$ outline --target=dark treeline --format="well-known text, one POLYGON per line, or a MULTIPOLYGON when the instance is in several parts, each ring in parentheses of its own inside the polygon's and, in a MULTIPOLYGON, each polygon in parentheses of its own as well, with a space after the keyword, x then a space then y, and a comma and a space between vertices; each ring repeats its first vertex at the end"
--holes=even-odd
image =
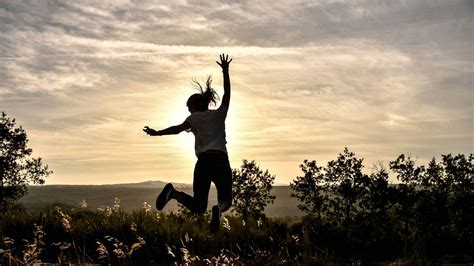
POLYGON ((333 252, 347 260, 356 259, 378 261, 403 257, 434 261, 455 259, 463 261, 472 259, 473 242, 474 212, 472 155, 443 155, 439 162, 434 158, 425 166, 417 166, 412 158, 403 154, 389 164, 389 170, 382 166, 376 167, 374 173, 368 175, 363 173, 363 160, 358 158, 346 148, 335 160, 328 162, 326 166, 318 166, 316 161, 305 160, 300 167, 303 173, 291 183, 292 195, 302 203, 298 206, 305 214, 302 225, 313 245, 309 246, 307 252, 313 253, 322 252, 333 252), (398 184, 390 184, 389 178, 392 174, 397 178, 398 184))

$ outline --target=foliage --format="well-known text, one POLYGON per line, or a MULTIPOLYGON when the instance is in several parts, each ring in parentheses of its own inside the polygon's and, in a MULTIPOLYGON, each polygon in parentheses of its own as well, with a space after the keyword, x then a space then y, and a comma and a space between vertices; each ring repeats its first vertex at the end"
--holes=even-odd
POLYGON ((15 128, 15 119, 10 119, 3 111, 0 117, 0 143, 1 147, 0 162, 0 211, 5 203, 11 203, 16 201, 22 197, 27 193, 27 184, 44 184, 44 179, 53 172, 48 170, 48 166, 43 164, 42 158, 30 158, 33 149, 27 147, 28 139, 25 130, 20 126, 15 128))
POLYGON ((173 264, 186 265, 224 264, 245 265, 257 263, 268 264, 295 264, 302 259, 300 252, 302 243, 294 240, 300 237, 294 228, 292 222, 286 219, 269 219, 265 222, 258 222, 250 218, 245 224, 240 217, 231 216, 223 217, 223 227, 216 235, 210 234, 207 220, 190 220, 177 213, 156 212, 145 208, 128 213, 124 212, 119 208, 109 208, 94 210, 86 208, 78 208, 68 211, 56 204, 38 213, 29 213, 17 205, 12 205, 0 217, 0 265, 15 265, 45 262, 63 264, 76 264, 97 263, 115 265, 169 265, 173 264))
MULTIPOLYGON (((300 167, 303 173, 291 183, 294 197, 300 200, 300 207, 306 215, 298 218, 266 218, 250 215, 245 221, 242 216, 224 216, 220 231, 216 234, 210 234, 208 227, 210 215, 194 215, 188 212, 154 212, 148 203, 144 203, 142 209, 127 213, 122 210, 120 200, 116 198, 112 207, 89 209, 86 200, 81 201, 77 208, 67 209, 60 205, 55 205, 36 213, 27 212, 21 205, 10 205, 0 217, 0 265, 13 265, 48 262, 62 264, 96 263, 114 265, 213 265, 217 264, 250 265, 260 264, 271 265, 388 264, 472 264, 473 215, 472 211, 473 187, 472 155, 443 155, 439 162, 433 158, 426 166, 418 166, 410 156, 401 155, 389 164, 389 168, 378 165, 370 175, 363 173, 362 159, 358 158, 346 148, 336 159, 323 166, 318 166, 315 161, 305 160, 300 167), (399 183, 391 184, 388 177, 396 179, 399 183)), ((247 169, 260 169, 255 164, 247 169)))
POLYGON ((293 190, 292 197, 296 197, 301 203, 297 207, 310 216, 316 216, 319 221, 323 218, 322 213, 327 211, 329 206, 325 203, 328 199, 327 190, 329 189, 324 179, 324 175, 323 168, 317 165, 316 161, 312 161, 304 160, 303 164, 300 165, 300 169, 304 172, 302 176, 297 176, 290 184, 290 188, 293 190))
POLYGON ((275 178, 267 170, 263 171, 255 161, 243 160, 243 163, 240 169, 234 169, 232 173, 233 177, 233 211, 241 215, 244 221, 248 221, 249 216, 255 219, 264 218, 264 210, 267 205, 273 203, 275 197, 271 193, 272 186, 275 178))
POLYGON ((328 214, 334 222, 347 226, 353 223, 359 213, 360 205, 364 200, 364 196, 366 195, 369 180, 368 176, 362 173, 363 165, 363 159, 356 158, 354 152, 353 154, 346 147, 336 160, 329 161, 325 170, 325 181, 328 183, 330 191, 334 193, 329 202, 331 205, 328 214))
POLYGON ((434 157, 427 166, 417 166, 414 160, 403 154, 389 164, 389 170, 379 164, 371 175, 363 174, 363 160, 357 158, 346 147, 336 160, 329 161, 325 167, 317 166, 316 162, 305 160, 300 167, 304 175, 296 177, 290 186, 293 191, 292 196, 297 198, 302 204, 297 205, 305 214, 310 239, 318 246, 326 247, 336 252, 338 256, 347 259, 355 256, 374 259, 374 253, 381 258, 393 257, 437 258, 443 254, 468 254, 467 250, 472 249, 473 225, 472 201, 474 196, 472 154, 467 159, 465 155, 442 155, 442 163, 437 163, 434 157), (388 180, 392 172, 397 180, 398 184, 390 184, 388 180))

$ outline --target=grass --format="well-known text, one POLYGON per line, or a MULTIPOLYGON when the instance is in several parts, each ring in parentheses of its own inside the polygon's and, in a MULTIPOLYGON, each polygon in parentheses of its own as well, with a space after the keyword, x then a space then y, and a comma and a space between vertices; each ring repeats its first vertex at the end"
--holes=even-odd
POLYGON ((387 255, 383 256, 362 248, 340 249, 347 244, 341 232, 329 227, 324 229, 309 219, 285 217, 243 221, 239 216, 225 216, 222 220, 221 228, 217 234, 210 234, 208 226, 210 218, 209 212, 204 215, 194 215, 182 209, 177 212, 156 212, 146 203, 142 208, 129 212, 122 211, 119 200, 115 199, 113 206, 97 209, 92 209, 85 206, 67 209, 59 204, 55 204, 36 212, 30 212, 20 205, 10 206, 0 217, 0 265, 18 265, 34 263, 83 264, 139 265, 218 265, 222 264, 243 265, 328 265, 341 264, 406 265, 462 261, 459 265, 472 261, 472 257, 451 258, 444 256, 441 261, 422 257, 405 257, 395 250, 387 250, 387 255))
POLYGON ((252 221, 245 223, 238 217, 230 216, 224 217, 221 229, 216 235, 210 234, 208 229, 209 213, 203 216, 197 216, 184 212, 176 212, 160 213, 150 210, 148 206, 132 212, 124 212, 117 206, 102 210, 90 210, 86 208, 79 208, 68 211, 57 205, 35 213, 29 213, 20 206, 11 207, 2 215, 0 223, 1 229, 0 251, 4 257, 1 264, 14 265, 43 262, 64 264, 73 263, 94 263, 142 265, 154 264, 159 265, 198 263, 216 264, 221 263, 245 264, 258 262, 268 264, 298 262, 301 258, 302 244, 297 234, 292 232, 294 220, 288 219, 269 219, 264 222, 252 221))

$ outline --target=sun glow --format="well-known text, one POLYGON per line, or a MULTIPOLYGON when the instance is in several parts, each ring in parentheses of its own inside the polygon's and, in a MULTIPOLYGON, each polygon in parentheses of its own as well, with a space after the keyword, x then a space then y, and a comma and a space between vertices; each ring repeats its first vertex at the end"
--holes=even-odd
MULTIPOLYGON (((168 102, 168 106, 163 106, 159 112, 161 113, 155 117, 161 117, 158 125, 159 129, 164 129, 168 127, 173 126, 179 125, 185 121, 185 120, 190 114, 185 104, 188 96, 183 93, 178 94, 180 95, 174 95, 168 102)), ((194 154, 194 135, 190 132, 182 132, 175 136, 167 136, 170 138, 169 141, 172 146, 178 153, 185 154, 194 154)))

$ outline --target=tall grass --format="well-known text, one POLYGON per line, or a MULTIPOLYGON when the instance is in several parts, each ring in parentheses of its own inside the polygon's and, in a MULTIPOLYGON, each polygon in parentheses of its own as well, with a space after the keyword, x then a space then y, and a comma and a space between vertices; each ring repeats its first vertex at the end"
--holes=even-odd
POLYGON ((0 252, 2 256, 1 264, 12 265, 43 262, 64 264, 73 263, 101 263, 117 265, 146 265, 155 264, 159 265, 180 264, 211 264, 230 263, 239 265, 259 263, 270 264, 284 264, 302 262, 302 242, 298 240, 301 236, 294 230, 294 223, 288 219, 269 219, 265 221, 250 221, 245 224, 239 217, 227 216, 223 218, 221 230, 215 235, 209 233, 208 225, 210 217, 209 212, 201 216, 191 214, 183 211, 179 212, 159 213, 150 209, 148 204, 142 209, 129 213, 123 212, 117 203, 115 207, 96 210, 80 208, 65 211, 60 205, 51 206, 37 213, 29 213, 19 205, 12 206, 0 217, 0 252))
POLYGON ((413 257, 403 257, 399 241, 356 243, 353 239, 361 239, 360 234, 367 234, 362 226, 357 232, 347 232, 346 228, 328 225, 308 217, 302 218, 270 218, 258 220, 250 219, 246 222, 235 216, 225 216, 222 220, 221 228, 217 234, 210 234, 208 226, 211 214, 194 215, 183 209, 178 212, 158 212, 151 210, 150 204, 144 203, 143 208, 130 212, 124 212, 120 207, 120 203, 117 198, 113 207, 107 207, 91 210, 83 201, 78 208, 66 209, 57 203, 38 212, 28 212, 20 205, 10 206, 0 217, 0 265, 19 265, 31 263, 45 263, 74 264, 93 263, 117 265, 214 265, 222 264, 243 265, 317 265, 340 264, 373 264, 394 263, 398 265, 459 262, 466 263, 472 262, 472 256, 467 254, 462 258, 450 258, 448 254, 439 254, 439 258, 413 257), (380 243, 396 243, 391 246, 380 246, 380 243))

